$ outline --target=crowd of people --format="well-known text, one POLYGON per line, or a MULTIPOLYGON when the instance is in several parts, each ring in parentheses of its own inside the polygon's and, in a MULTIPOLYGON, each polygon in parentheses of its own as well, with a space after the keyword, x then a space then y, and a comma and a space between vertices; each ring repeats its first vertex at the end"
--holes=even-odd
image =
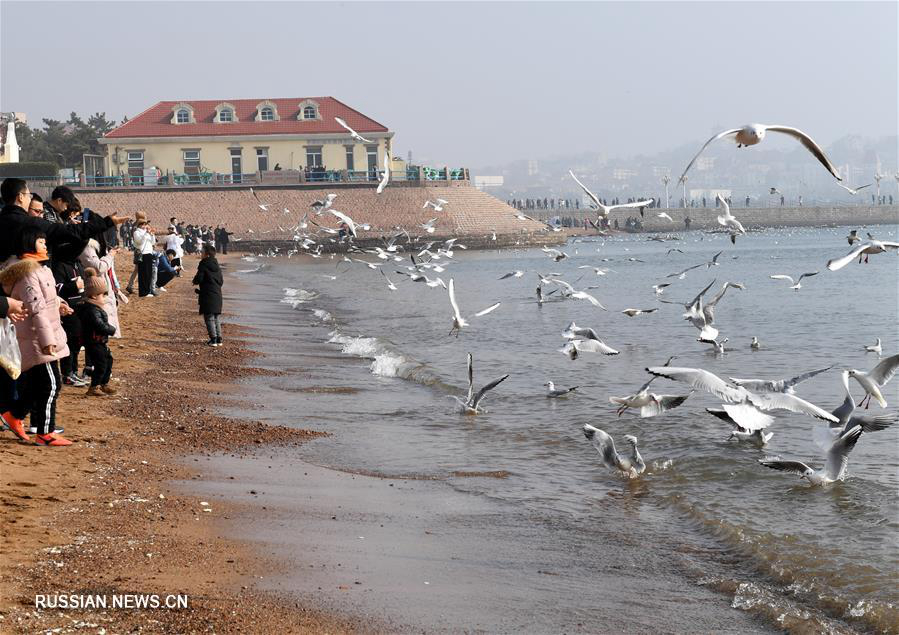
POLYGON ((106 217, 83 208, 71 189, 61 186, 55 188, 46 202, 30 191, 26 180, 7 177, 0 187, 3 205, 0 211, 0 316, 4 336, 0 342, 0 424, 23 441, 45 446, 64 447, 72 444, 56 421, 56 404, 63 386, 88 387, 84 395, 91 398, 117 394, 112 384, 113 358, 107 340, 122 337, 118 311, 134 292, 135 277, 140 298, 158 297, 170 281, 181 275, 183 254, 198 252, 203 256, 193 281, 209 336, 208 346, 221 346, 222 272, 215 257, 217 243, 226 253, 229 233, 223 228, 185 226, 173 217, 165 233, 158 236, 144 212, 138 212, 133 220, 113 214, 106 217), (135 267, 127 286, 121 288, 115 267, 115 257, 120 244, 133 250, 135 267), (83 349, 83 365, 78 361, 83 349))

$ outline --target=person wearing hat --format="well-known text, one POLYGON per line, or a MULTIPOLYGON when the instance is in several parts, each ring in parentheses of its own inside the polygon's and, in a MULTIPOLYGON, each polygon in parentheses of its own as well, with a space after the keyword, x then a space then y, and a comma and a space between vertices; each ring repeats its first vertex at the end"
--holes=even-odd
POLYGON ((90 386, 86 396, 100 396, 116 394, 117 390, 109 385, 111 375, 113 360, 108 344, 108 338, 115 334, 115 328, 109 323, 107 314, 104 308, 108 289, 106 278, 92 267, 86 267, 85 271, 84 290, 84 299, 77 309, 82 327, 82 336, 87 358, 91 360, 93 367, 90 386))

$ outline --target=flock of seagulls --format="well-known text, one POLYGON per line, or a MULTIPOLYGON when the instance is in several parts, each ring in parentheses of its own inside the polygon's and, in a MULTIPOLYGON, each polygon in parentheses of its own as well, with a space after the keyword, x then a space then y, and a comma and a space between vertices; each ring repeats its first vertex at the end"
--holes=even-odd
MULTIPOLYGON (((707 413, 729 425, 729 438, 764 446, 770 441, 776 413, 784 411, 801 414, 824 422, 824 431, 815 435, 826 448, 824 467, 817 470, 800 461, 766 457, 758 462, 764 467, 794 473, 814 484, 827 484, 845 477, 848 456, 862 435, 882 430, 897 422, 898 414, 856 415, 856 408, 869 408, 872 400, 882 408, 888 407, 882 389, 899 369, 899 354, 884 358, 870 370, 846 369, 841 372, 844 403, 830 412, 796 395, 796 387, 803 382, 832 369, 832 365, 784 379, 721 378, 705 369, 671 365, 672 357, 664 365, 645 368, 650 378, 631 395, 608 397, 619 417, 633 409, 641 418, 658 417, 683 405, 695 393, 704 393, 718 400, 718 406, 705 408, 707 413), (655 380, 661 378, 684 385, 690 389, 680 394, 661 394, 649 390, 655 380), (853 378, 866 394, 856 406, 849 388, 849 378, 853 378)), ((476 319, 496 311, 501 305, 498 301, 475 313, 463 315, 458 302, 454 276, 445 281, 438 275, 453 264, 453 250, 466 248, 455 239, 421 245, 400 227, 391 238, 381 237, 382 245, 362 249, 354 243, 359 231, 369 231, 370 227, 333 208, 338 195, 330 194, 310 207, 317 219, 328 213, 345 226, 348 253, 375 256, 373 260, 345 257, 343 262, 379 271, 390 292, 398 289, 383 269, 384 265, 408 261, 401 253, 407 250, 410 264, 394 270, 411 282, 446 290, 451 314, 450 335, 457 337, 476 319)), ((705 297, 718 282, 713 278, 694 298, 683 302, 658 298, 666 293, 673 282, 658 282, 651 287, 659 302, 684 306, 683 318, 698 330, 698 341, 712 345, 714 354, 724 354, 728 338, 721 339, 714 311, 730 289, 746 290, 744 283, 725 281, 711 298, 705 297)), ((585 265, 578 268, 590 270, 571 282, 564 280, 561 273, 537 273, 537 305, 550 301, 581 300, 601 311, 608 311, 589 287, 576 286, 585 275, 600 277, 615 272, 606 267, 585 265)), ((839 182, 840 176, 818 145, 806 134, 793 127, 753 124, 720 132, 706 142, 684 170, 682 181, 695 161, 713 141, 732 136, 739 147, 759 144, 770 131, 797 138, 839 182)), ((620 454, 611 436, 595 426, 584 425, 583 434, 597 450, 605 466, 634 478, 647 470, 634 436, 624 436, 631 452, 620 454)), ((614 357, 620 351, 604 341, 596 329, 571 323, 562 332, 564 344, 559 351, 573 360, 588 352, 614 357)), ((826 269, 836 272, 857 258, 860 264, 871 256, 899 248, 899 243, 869 238, 862 242, 855 229, 846 238, 852 250, 847 255, 826 261, 826 269)), ((307 215, 293 228, 298 247, 314 257, 321 257, 323 237, 338 234, 307 215), (319 229, 310 233, 309 223, 319 229)), ((472 354, 468 352, 468 390, 465 397, 453 396, 463 413, 473 415, 485 412, 482 403, 486 395, 510 376, 504 375, 474 391, 472 354)), ((641 212, 653 202, 646 200, 607 206, 569 170, 570 177, 583 189, 597 218, 597 228, 618 208, 639 208, 641 212)), ((723 213, 716 219, 733 243, 747 232, 723 198, 717 196, 723 213)), ((665 276, 683 281, 692 271, 720 266, 721 250, 711 258, 665 276)), ((800 290, 802 281, 821 272, 802 273, 797 279, 785 274, 772 274, 769 278, 788 282, 791 290, 800 290)), ((574 394, 578 386, 557 388, 552 381, 545 382, 547 398, 557 399, 574 394)), ((657 313, 659 307, 627 308, 619 311, 630 319, 657 313)), ((571 257, 560 249, 544 247, 542 251, 553 265, 571 257)), ((379 195, 390 182, 389 158, 385 153, 383 175, 376 190, 379 195)), ((425 201, 421 208, 442 212, 450 202, 440 199, 425 201)), ((424 234, 434 234, 439 216, 419 225, 424 234)), ((523 279, 527 272, 515 269, 502 275, 499 280, 523 279)), ((875 345, 865 346, 866 351, 882 355, 882 344, 878 338, 875 345)), ((356 139, 366 140, 337 117, 336 121, 356 139)), ((531 221, 536 220, 516 210, 514 218, 531 221)), ((754 335, 749 348, 759 351, 761 344, 754 335)), ((260 202, 254 191, 260 209, 268 212, 270 205, 260 202)), ((643 262, 630 256, 628 262, 643 262)))

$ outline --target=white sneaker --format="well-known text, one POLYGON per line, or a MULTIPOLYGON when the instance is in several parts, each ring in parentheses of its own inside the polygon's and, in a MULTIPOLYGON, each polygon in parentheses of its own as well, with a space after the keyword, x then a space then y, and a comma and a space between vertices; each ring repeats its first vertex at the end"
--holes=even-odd
MULTIPOLYGON (((29 429, 29 434, 37 434, 37 428, 33 426, 32 425, 29 429)), ((56 427, 58 428, 55 428, 54 433, 56 433, 60 434, 64 432, 64 428, 60 427, 56 427)))
POLYGON ((157 292, 168 292, 166 291, 168 290, 163 287, 159 287, 154 291, 157 292))

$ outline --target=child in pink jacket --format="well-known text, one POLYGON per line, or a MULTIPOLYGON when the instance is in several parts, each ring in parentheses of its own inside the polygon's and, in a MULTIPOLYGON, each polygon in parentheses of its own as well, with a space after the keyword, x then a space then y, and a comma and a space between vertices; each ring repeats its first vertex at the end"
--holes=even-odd
POLYGON ((44 264, 48 259, 45 235, 34 228, 25 228, 22 233, 22 241, 17 258, 0 272, 0 283, 7 295, 23 302, 29 315, 16 325, 16 334, 22 358, 22 373, 17 383, 19 398, 7 412, 2 413, 3 423, 24 440, 29 440, 24 430, 23 418, 30 412, 32 427, 36 428, 35 444, 49 446, 66 446, 72 443, 55 432, 55 418, 57 398, 62 385, 58 360, 69 355, 66 338, 60 319, 60 312, 67 313, 72 310, 57 297, 54 275, 44 264))

